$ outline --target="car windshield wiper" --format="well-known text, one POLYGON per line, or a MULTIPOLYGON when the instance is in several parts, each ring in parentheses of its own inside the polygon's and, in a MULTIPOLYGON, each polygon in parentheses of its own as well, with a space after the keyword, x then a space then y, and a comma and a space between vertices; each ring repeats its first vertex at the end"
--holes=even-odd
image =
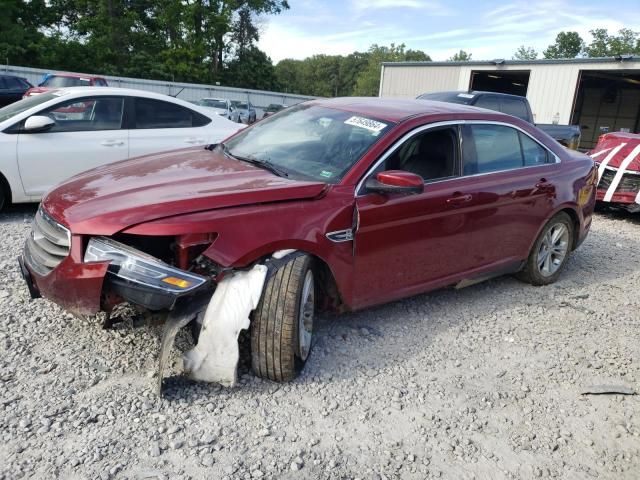
POLYGON ((253 156, 247 156, 245 157, 236 155, 229 151, 228 147, 224 144, 221 145, 223 149, 224 153, 233 158, 259 167, 260 168, 267 170, 276 175, 282 177, 289 177, 289 173, 271 162, 267 160, 262 160, 257 158, 253 156))

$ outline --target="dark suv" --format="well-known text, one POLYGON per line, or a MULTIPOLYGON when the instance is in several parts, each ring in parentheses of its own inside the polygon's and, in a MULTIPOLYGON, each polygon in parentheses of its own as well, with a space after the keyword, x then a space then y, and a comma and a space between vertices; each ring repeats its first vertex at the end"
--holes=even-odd
POLYGON ((2 107, 17 101, 21 99, 26 91, 33 86, 25 79, 17 76, 0 74, 0 107, 2 107))

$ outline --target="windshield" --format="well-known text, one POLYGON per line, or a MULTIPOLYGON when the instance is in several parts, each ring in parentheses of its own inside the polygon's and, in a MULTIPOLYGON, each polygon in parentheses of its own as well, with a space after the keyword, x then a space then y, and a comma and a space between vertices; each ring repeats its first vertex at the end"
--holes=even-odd
POLYGON ((31 108, 58 97, 59 95, 54 92, 45 93, 31 96, 11 104, 0 109, 0 123, 31 108))
POLYGON ((266 118, 252 127, 243 131, 229 141, 226 146, 230 155, 238 158, 270 163, 293 178, 308 178, 329 183, 337 183, 374 143, 385 135, 391 127, 390 122, 383 122, 356 114, 317 106, 301 105, 286 109, 276 116, 266 118))
POLYGON ((82 86, 89 86, 91 83, 89 78, 64 77, 62 76, 51 76, 40 85, 44 87, 55 88, 69 87, 82 86))
POLYGON ((199 105, 209 107, 221 109, 227 109, 227 103, 221 100, 207 99, 202 99, 201 101, 197 102, 199 105))

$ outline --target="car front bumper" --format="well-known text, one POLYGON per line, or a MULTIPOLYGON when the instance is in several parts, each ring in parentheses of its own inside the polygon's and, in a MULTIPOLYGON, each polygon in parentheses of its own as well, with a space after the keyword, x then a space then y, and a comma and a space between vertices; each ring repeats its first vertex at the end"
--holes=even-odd
MULTIPOLYGON (((31 231, 25 243, 22 256, 18 258, 21 272, 32 298, 44 297, 73 313, 81 315, 92 315, 102 310, 109 311, 117 304, 125 301, 153 311, 172 310, 179 299, 210 289, 211 285, 207 278, 194 275, 158 261, 154 258, 120 243, 99 236, 87 242, 87 238, 71 234, 70 230, 53 219, 44 210, 38 210, 31 231), (117 267, 118 258, 131 262, 153 262, 172 274, 186 276, 196 280, 191 287, 174 288, 169 285, 163 288, 131 275, 131 269, 117 267), (120 257, 100 257, 100 247, 119 253, 120 257), (85 256, 89 249, 99 254, 90 261, 86 261, 85 256)), ((140 264, 138 271, 152 271, 140 264)))

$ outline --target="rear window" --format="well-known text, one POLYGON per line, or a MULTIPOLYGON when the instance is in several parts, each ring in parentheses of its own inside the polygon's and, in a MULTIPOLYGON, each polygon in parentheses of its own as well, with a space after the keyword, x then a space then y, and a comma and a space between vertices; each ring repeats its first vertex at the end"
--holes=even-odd
POLYGON ((528 111, 524 99, 505 97, 501 98, 502 106, 502 112, 506 114, 514 116, 526 121, 528 121, 528 111))
POLYGON ((136 102, 135 111, 136 115, 135 128, 140 129, 179 128, 186 128, 204 126, 212 121, 207 117, 182 106, 160 100, 136 98, 136 102))
POLYGON ((483 108, 495 111, 500 111, 500 103, 498 98, 492 95, 483 95, 478 99, 474 105, 476 107, 483 108))

